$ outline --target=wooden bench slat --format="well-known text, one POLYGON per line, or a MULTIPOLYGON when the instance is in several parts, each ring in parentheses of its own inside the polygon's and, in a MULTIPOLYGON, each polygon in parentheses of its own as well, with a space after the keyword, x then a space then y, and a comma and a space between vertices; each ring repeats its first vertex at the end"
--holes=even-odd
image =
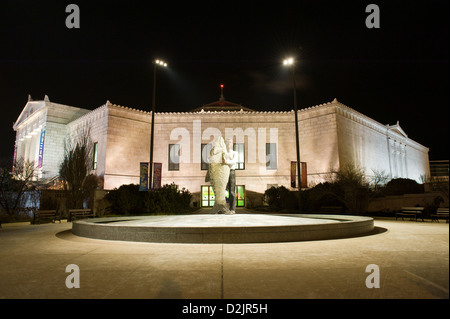
POLYGON ((402 207, 400 211, 395 214, 397 221, 398 217, 401 217, 403 221, 403 217, 409 217, 407 216, 414 218, 416 222, 418 217, 422 219, 423 222, 424 220, 422 214, 424 207, 402 207))
POLYGON ((69 210, 70 220, 71 220, 75 219, 79 217, 95 217, 95 215, 92 211, 91 209, 71 209, 69 210))
POLYGON ((61 219, 59 215, 57 214, 56 210, 38 210, 34 212, 34 218, 33 223, 36 224, 40 224, 41 219, 50 219, 54 224, 57 219, 61 224, 61 219))
POLYGON ((446 223, 449 223, 449 208, 438 208, 436 212, 436 214, 433 214, 431 215, 432 221, 436 221, 439 222, 439 219, 443 219, 446 220, 446 223))

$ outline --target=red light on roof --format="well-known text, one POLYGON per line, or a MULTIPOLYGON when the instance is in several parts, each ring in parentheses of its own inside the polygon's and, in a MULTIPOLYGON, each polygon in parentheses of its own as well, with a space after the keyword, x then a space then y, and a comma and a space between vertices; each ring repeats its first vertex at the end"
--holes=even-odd
POLYGON ((219 87, 224 88, 224 85, 222 84, 219 85, 221 86, 219 87))

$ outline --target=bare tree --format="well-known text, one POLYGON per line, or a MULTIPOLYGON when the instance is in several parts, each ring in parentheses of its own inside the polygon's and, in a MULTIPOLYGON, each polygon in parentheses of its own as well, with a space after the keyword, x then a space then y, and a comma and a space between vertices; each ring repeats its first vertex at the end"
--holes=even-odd
POLYGON ((383 170, 372 169, 372 175, 368 177, 368 180, 372 189, 376 192, 379 192, 391 179, 390 175, 383 170))
MULTIPOLYGON (((352 164, 348 164, 340 167, 340 169, 330 169, 330 173, 324 176, 325 183, 316 188, 320 194, 318 194, 319 197, 330 196, 336 199, 345 206, 349 214, 359 214, 365 212, 371 199, 373 198, 374 192, 370 180, 362 168, 352 164)), ((376 179, 382 180, 381 176, 376 179)))
POLYGON ((3 162, 0 168, 0 206, 8 215, 12 216, 20 210, 24 208, 23 203, 25 193, 36 189, 37 171, 35 163, 26 161, 22 159, 17 159, 13 169, 11 165, 4 164, 3 162))
POLYGON ((75 142, 66 142, 64 159, 60 166, 59 173, 64 185, 65 190, 68 192, 69 208, 83 208, 83 202, 89 197, 91 193, 98 185, 98 177, 90 174, 92 163, 92 144, 90 138, 89 129, 84 131, 75 142))

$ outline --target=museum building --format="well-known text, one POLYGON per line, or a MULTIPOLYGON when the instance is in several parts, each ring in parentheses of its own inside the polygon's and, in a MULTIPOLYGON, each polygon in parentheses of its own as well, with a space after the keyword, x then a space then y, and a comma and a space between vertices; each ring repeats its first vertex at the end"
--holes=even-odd
MULTIPOLYGON (((225 100, 222 92, 218 101, 184 112, 155 112, 153 161, 160 171, 154 173, 154 185, 175 184, 180 188, 186 188, 193 194, 194 202, 201 206, 213 206, 214 196, 211 186, 205 180, 208 164, 207 155, 216 137, 232 138, 239 158, 236 168, 237 206, 243 206, 252 199, 249 193, 262 193, 272 186, 283 186, 293 190, 296 186, 296 153, 294 111, 257 111, 225 100)), ((89 132, 92 148, 92 172, 103 179, 103 189, 110 190, 125 184, 140 184, 141 163, 149 163, 150 154, 151 112, 115 105, 108 101, 104 105, 92 110, 51 102, 46 95, 42 101, 29 99, 13 127, 16 133, 14 161, 20 158, 37 163, 38 177, 41 181, 49 181, 56 178, 63 158, 66 144, 89 132)), ((330 102, 298 110, 298 116, 302 188, 310 187, 320 182, 333 170, 349 163, 363 168, 369 176, 375 171, 384 173, 393 178, 399 177, 414 179, 420 182, 422 177, 430 175, 428 148, 410 139, 397 122, 393 125, 384 125, 335 100, 330 102)))

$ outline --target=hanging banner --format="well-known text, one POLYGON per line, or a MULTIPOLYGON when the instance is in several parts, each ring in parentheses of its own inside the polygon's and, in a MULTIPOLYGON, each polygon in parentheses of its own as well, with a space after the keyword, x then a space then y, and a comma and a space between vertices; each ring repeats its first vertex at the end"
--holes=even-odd
POLYGON ((41 132, 39 145, 38 162, 38 168, 42 168, 43 162, 43 154, 44 146, 45 134, 45 130, 44 130, 41 132))
POLYGON ((12 172, 14 172, 15 168, 16 161, 17 149, 17 145, 14 146, 13 162, 12 168, 12 172))
POLYGON ((153 187, 154 189, 159 188, 161 188, 162 167, 162 163, 153 163, 153 187))
POLYGON ((148 172, 149 163, 145 162, 141 162, 140 165, 140 176, 139 191, 148 191, 148 176, 149 170, 148 172))
POLYGON ((307 188, 307 163, 305 162, 301 162, 301 188, 307 188))
POLYGON ((296 188, 296 161, 291 161, 290 171, 291 179, 291 188, 296 188))
MULTIPOLYGON (((297 162, 295 161, 291 161, 291 172, 290 170, 291 176, 291 188, 296 188, 297 186, 297 168, 296 166, 297 162)), ((307 163, 305 162, 301 162, 301 188, 307 188, 307 163)))

